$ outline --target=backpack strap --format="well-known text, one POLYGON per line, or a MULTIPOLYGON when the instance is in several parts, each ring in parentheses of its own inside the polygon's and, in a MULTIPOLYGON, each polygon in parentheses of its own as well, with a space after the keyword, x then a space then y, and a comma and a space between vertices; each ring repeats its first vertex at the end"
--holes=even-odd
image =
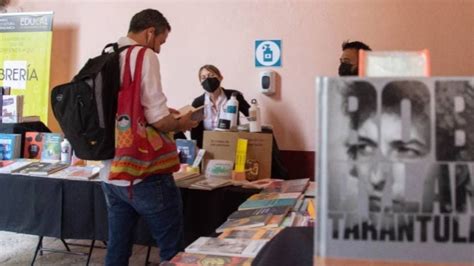
POLYGON ((102 55, 106 53, 108 53, 109 48, 112 48, 112 52, 115 52, 120 53, 132 45, 126 45, 119 48, 118 43, 116 42, 114 43, 110 43, 105 46, 102 51, 102 55))

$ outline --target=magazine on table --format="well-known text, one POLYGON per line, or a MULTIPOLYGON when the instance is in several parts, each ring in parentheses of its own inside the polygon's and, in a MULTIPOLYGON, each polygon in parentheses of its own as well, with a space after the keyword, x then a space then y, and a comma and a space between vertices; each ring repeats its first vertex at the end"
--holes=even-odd
POLYGON ((223 239, 207 237, 200 237, 185 249, 186 252, 193 253, 215 255, 233 256, 242 257, 255 257, 261 249, 267 242, 267 240, 260 240, 238 239, 223 239))
POLYGON ((98 177, 99 173, 101 169, 100 167, 86 166, 69 166, 66 168, 56 172, 49 175, 49 177, 60 178, 69 179, 90 180, 95 178, 98 177))
POLYGON ((48 162, 32 162, 22 167, 11 171, 12 174, 28 175, 41 176, 47 176, 53 173, 61 170, 68 167, 69 165, 68 163, 64 163, 56 162, 58 163, 48 162))
POLYGON ((272 216, 270 215, 258 215, 256 216, 251 216, 243 218, 237 219, 228 220, 226 221, 220 226, 216 229, 216 232, 219 233, 223 232, 224 230, 235 229, 244 229, 265 226, 272 216))
POLYGON ((189 186, 189 188, 194 189, 208 190, 212 190, 218 188, 227 186, 232 185, 232 181, 230 179, 218 178, 205 178, 201 180, 194 183, 189 186))
POLYGON ((180 252, 170 261, 165 261, 160 264, 160 266, 251 266, 252 258, 239 257, 225 256, 212 255, 189 253, 184 252, 180 252))
POLYGON ((281 228, 256 228, 252 229, 234 229, 226 230, 217 237, 220 238, 231 238, 240 239, 265 240, 269 240, 271 239, 283 229, 281 228))

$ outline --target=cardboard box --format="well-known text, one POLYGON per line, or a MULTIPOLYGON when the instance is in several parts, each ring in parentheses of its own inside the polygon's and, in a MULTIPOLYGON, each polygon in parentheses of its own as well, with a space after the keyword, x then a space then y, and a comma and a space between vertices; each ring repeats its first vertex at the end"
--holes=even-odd
POLYGON ((259 162, 259 170, 258 179, 271 178, 272 148, 272 134, 266 133, 233 132, 221 131, 204 131, 203 142, 203 147, 206 151, 206 155, 203 164, 203 169, 206 169, 207 161, 211 159, 217 159, 230 160, 235 162, 237 139, 242 138, 248 140, 247 155, 247 160, 255 160, 259 162))

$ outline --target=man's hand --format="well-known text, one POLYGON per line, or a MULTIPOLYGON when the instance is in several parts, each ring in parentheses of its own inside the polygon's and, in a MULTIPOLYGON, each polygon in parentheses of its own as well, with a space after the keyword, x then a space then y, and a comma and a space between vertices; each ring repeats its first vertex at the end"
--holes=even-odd
POLYGON ((173 108, 168 108, 170 113, 173 114, 178 114, 176 115, 180 114, 180 112, 173 108))
POLYGON ((186 131, 196 127, 197 125, 198 127, 199 122, 191 119, 192 113, 192 111, 189 111, 189 112, 182 116, 178 121, 179 126, 179 130, 177 131, 186 131))
POLYGON ((195 121, 191 119, 192 112, 190 111, 177 120, 173 115, 173 113, 170 113, 169 115, 154 123, 152 123, 152 126, 156 128, 158 131, 165 132, 170 132, 172 131, 177 132, 189 130, 192 128, 196 127, 199 123, 198 121, 195 121))

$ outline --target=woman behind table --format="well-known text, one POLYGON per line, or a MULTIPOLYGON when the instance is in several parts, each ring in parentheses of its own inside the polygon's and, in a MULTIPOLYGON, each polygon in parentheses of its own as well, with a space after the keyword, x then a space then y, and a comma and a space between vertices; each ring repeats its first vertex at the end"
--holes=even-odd
POLYGON ((248 117, 250 105, 244 98, 240 91, 224 89, 221 84, 223 77, 218 68, 213 65, 204 65, 199 70, 198 75, 200 83, 204 90, 204 93, 200 96, 194 99, 191 106, 196 107, 204 105, 204 113, 205 117, 203 121, 201 121, 197 127, 191 130, 191 138, 197 141, 197 146, 202 148, 203 132, 205 130, 214 130, 217 126, 220 112, 224 110, 225 105, 230 98, 233 92, 237 92, 237 100, 239 103, 239 112, 248 117))

